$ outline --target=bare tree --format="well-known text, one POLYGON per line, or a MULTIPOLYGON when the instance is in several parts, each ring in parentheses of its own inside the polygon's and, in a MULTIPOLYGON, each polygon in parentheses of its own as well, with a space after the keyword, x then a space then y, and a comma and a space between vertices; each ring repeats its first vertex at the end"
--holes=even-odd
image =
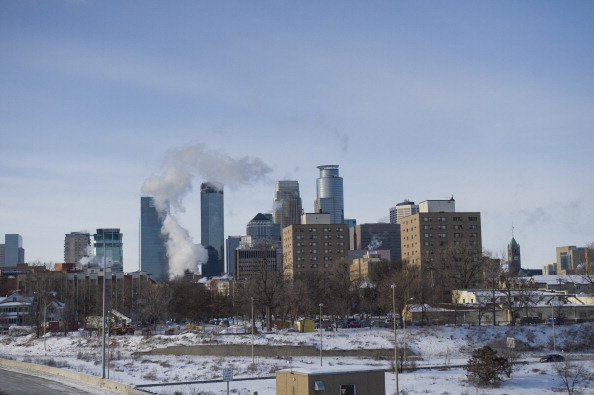
POLYGON ((272 330, 272 317, 281 299, 280 294, 285 290, 285 279, 282 273, 277 266, 276 261, 276 248, 271 242, 262 242, 255 246, 254 250, 259 252, 258 257, 254 262, 252 278, 246 285, 246 290, 253 299, 257 305, 263 307, 266 318, 266 326, 268 331, 272 330))
POLYGON ((575 388, 577 386, 583 382, 590 379, 588 370, 584 366, 583 364, 575 363, 566 360, 563 362, 559 362, 555 363, 554 369, 557 374, 561 379, 563 381, 564 387, 567 391, 568 395, 574 394, 575 388))
POLYGON ((430 267, 434 275, 438 277, 441 288, 443 288, 443 301, 447 302, 451 302, 451 297, 447 296, 455 289, 463 289, 476 288, 481 282, 481 276, 483 268, 483 264, 482 251, 467 241, 460 241, 462 242, 450 243, 441 249, 437 258, 431 262, 430 267))

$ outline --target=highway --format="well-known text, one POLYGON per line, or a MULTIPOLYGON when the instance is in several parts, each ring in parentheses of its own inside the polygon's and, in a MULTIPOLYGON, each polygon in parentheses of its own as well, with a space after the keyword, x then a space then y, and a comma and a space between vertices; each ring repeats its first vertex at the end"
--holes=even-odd
POLYGON ((114 393, 105 389, 89 387, 88 384, 74 382, 61 377, 57 377, 53 380, 46 377, 41 377, 38 372, 21 371, 13 370, 6 370, 2 368, 0 371, 0 395, 50 395, 48 394, 94 395, 114 393))

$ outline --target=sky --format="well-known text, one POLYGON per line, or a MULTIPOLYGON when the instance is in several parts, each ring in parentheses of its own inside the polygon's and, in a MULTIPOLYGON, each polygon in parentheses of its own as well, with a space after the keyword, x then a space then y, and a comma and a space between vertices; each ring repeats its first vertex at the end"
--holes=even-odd
POLYGON ((0 2, 0 234, 22 234, 26 262, 63 262, 64 234, 80 231, 95 233, 97 228, 120 228, 124 236, 124 271, 139 270, 138 233, 142 189, 148 179, 165 176, 170 157, 180 152, 202 152, 204 159, 197 159, 175 212, 180 224, 197 244, 200 240, 200 183, 211 177, 225 184, 225 235, 244 235, 247 222, 260 212, 271 212, 276 180, 298 180, 305 212, 312 212, 319 165, 337 164, 344 180, 345 216, 360 223, 389 222, 389 208, 406 199, 416 202, 455 197, 457 211, 481 211, 483 248, 501 256, 513 235, 521 247, 522 267, 536 269, 555 259, 555 247, 594 243, 594 23, 594 3, 587 1, 369 1, 279 1, 159 1, 27 0, 0 2), (257 163, 258 176, 246 174, 257 163))

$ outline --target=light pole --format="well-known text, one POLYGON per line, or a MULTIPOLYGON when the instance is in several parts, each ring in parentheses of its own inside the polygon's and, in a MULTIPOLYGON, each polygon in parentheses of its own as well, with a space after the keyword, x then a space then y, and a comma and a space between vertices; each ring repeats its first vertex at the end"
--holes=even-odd
POLYGON ((551 313, 552 311, 551 317, 552 329, 553 347, 553 351, 556 351, 556 346, 555 331, 555 327, 554 308, 554 304, 552 299, 551 301, 551 313))
MULTIPOLYGON (((407 341, 406 321, 406 317, 403 317, 402 323, 403 321, 404 340, 403 359, 405 361, 406 361, 407 341)), ((406 304, 407 310, 410 311, 409 304, 409 302, 413 300, 415 298, 409 298, 408 300, 407 298, 406 304)), ((411 315, 412 317, 412 313, 411 311, 411 315)))
POLYGON ((324 365, 323 364, 322 349, 323 344, 322 343, 323 336, 322 321, 322 307, 324 306, 323 303, 320 303, 319 305, 320 311, 319 317, 320 326, 319 324, 320 334, 320 366, 324 365))
POLYGON ((255 326, 254 319, 254 299, 255 298, 251 297, 251 343, 252 361, 252 365, 254 365, 254 324, 255 326))
POLYGON ((398 375, 397 356, 397 332, 396 313, 395 292, 397 285, 392 283, 391 287, 392 291, 393 307, 393 318, 394 340, 394 363, 395 375, 396 391, 396 395, 400 394, 399 393, 398 375))

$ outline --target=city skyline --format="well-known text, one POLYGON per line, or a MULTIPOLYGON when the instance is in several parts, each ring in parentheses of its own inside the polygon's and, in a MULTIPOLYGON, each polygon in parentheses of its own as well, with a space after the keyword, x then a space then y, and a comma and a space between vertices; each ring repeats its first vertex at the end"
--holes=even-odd
POLYGON ((490 1, 345 3, 339 2, 280 4, 232 1, 225 2, 127 3, 114 2, 26 1, 0 3, 0 77, 4 91, 0 99, 0 234, 22 234, 27 262, 61 262, 65 234, 118 227, 124 236, 124 271, 139 269, 139 200, 150 193, 142 188, 160 174, 167 193, 170 170, 193 159, 198 169, 171 202, 175 217, 198 245, 200 238, 200 182, 219 181, 225 185, 225 236, 243 234, 247 223, 259 212, 270 214, 275 180, 298 180, 304 212, 313 212, 319 165, 337 164, 344 182, 344 216, 361 223, 389 222, 389 209, 400 202, 455 198, 458 211, 481 212, 483 247, 495 253, 504 252, 513 235, 522 248, 522 265, 535 270, 556 259, 555 247, 594 242, 594 182, 594 80, 590 77, 594 64, 594 4, 589 2, 490 1))

